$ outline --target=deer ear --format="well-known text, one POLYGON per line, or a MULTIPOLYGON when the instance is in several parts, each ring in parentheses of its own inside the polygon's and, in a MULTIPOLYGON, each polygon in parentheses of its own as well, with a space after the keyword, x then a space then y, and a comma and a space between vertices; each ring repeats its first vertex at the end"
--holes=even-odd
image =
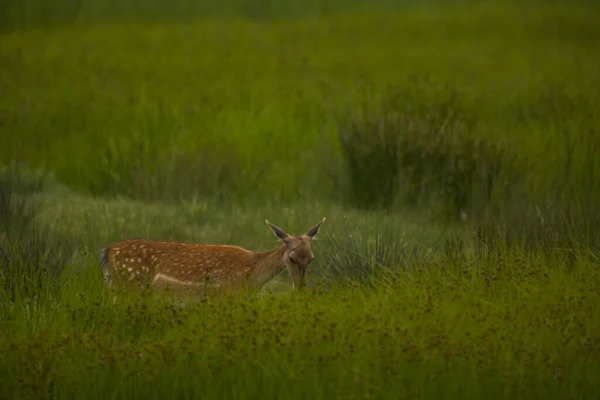
POLYGON ((311 239, 313 239, 317 234, 321 225, 325 222, 325 216, 321 221, 311 228, 308 231, 305 235, 311 239))
POLYGON ((273 225, 267 220, 265 220, 267 224, 273 231, 276 237, 280 240, 287 244, 287 240, 290 236, 280 228, 277 227, 273 225))

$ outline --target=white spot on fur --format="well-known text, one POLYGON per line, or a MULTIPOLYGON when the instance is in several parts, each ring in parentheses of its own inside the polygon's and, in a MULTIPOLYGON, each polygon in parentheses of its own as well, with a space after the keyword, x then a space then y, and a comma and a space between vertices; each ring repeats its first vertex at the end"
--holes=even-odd
POLYGON ((171 277, 163 274, 158 273, 155 276, 152 283, 154 284, 161 280, 180 285, 191 286, 199 286, 200 284, 195 282, 183 281, 171 277))

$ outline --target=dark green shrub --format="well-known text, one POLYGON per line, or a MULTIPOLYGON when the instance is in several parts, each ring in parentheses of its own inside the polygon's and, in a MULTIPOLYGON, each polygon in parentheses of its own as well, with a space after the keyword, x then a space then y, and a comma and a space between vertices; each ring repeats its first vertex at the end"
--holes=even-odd
POLYGON ((346 169, 348 200, 352 205, 361 208, 388 208, 398 201, 402 201, 414 207, 430 206, 440 215, 449 215, 453 218, 461 218, 478 210, 486 209, 492 200, 494 193, 502 187, 504 169, 514 167, 516 160, 505 144, 485 139, 473 129, 473 125, 462 110, 455 91, 446 89, 446 96, 431 103, 414 101, 415 95, 410 93, 404 96, 396 93, 378 106, 356 115, 343 118, 340 122, 338 134, 346 169))
POLYGON ((11 230, 18 226, 27 226, 31 224, 35 218, 37 209, 32 201, 32 196, 44 189, 44 179, 40 176, 36 174, 27 174, 21 166, 15 163, 12 163, 6 167, 0 167, 0 232, 7 235, 9 230, 11 230))
POLYGON ((502 165, 508 163, 506 150, 503 145, 483 139, 471 132, 466 124, 450 115, 432 114, 424 119, 412 121, 409 126, 399 138, 400 156, 404 197, 413 206, 430 203, 439 208, 441 214, 447 213, 456 218, 472 213, 476 208, 486 208, 492 200, 492 194, 500 179, 502 165))
POLYGON ((44 291, 55 292, 59 287, 62 270, 71 258, 76 250, 76 241, 61 234, 57 231, 37 220, 39 203, 34 196, 44 187, 44 178, 38 175, 27 176, 19 166, 12 165, 0 172, 0 231, 3 235, 1 266, 1 280, 5 293, 14 299, 17 294, 22 296, 33 297, 44 291))
POLYGON ((371 116, 353 117, 342 123, 339 130, 339 138, 347 170, 349 185, 348 189, 351 202, 356 206, 362 208, 387 208, 394 202, 398 189, 399 159, 398 138, 399 122, 393 116, 384 114, 375 117, 371 116))

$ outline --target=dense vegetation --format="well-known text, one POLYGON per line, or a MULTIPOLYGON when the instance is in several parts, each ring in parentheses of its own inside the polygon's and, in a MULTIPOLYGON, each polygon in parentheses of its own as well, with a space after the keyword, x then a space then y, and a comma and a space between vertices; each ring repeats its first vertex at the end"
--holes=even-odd
POLYGON ((0 12, 0 232, 0 327, 0 398, 169 397, 246 398, 480 398, 596 398, 600 393, 600 318, 596 308, 600 298, 600 67, 600 8, 592 2, 480 2, 308 1, 253 2, 129 1, 126 5, 109 0, 50 1, 2 2, 0 12), (103 291, 97 253, 101 247, 129 236, 239 245, 258 251, 277 246, 264 218, 293 233, 300 233, 326 215, 327 220, 314 247, 317 258, 309 269, 309 292, 293 293, 285 273, 256 296, 194 300, 129 293, 114 299, 103 291))

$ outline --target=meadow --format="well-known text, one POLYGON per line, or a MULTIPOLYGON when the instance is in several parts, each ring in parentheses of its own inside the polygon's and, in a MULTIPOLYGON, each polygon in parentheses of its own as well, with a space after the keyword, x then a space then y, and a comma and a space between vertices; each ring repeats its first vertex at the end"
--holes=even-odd
POLYGON ((305 1, 255 2, 228 0, 218 3, 177 1, 39 1, 6 1, 0 7, 0 233, 6 233, 0 244, 0 398, 447 398, 597 398, 600 394, 600 175, 600 9, 594 2, 536 1, 305 1), (278 245, 265 219, 297 235, 325 216, 326 220, 313 247, 317 259, 309 266, 308 291, 293 292, 286 271, 253 296, 187 298, 131 292, 114 297, 103 290, 98 257, 101 247, 131 237, 234 244, 262 252, 278 245))

